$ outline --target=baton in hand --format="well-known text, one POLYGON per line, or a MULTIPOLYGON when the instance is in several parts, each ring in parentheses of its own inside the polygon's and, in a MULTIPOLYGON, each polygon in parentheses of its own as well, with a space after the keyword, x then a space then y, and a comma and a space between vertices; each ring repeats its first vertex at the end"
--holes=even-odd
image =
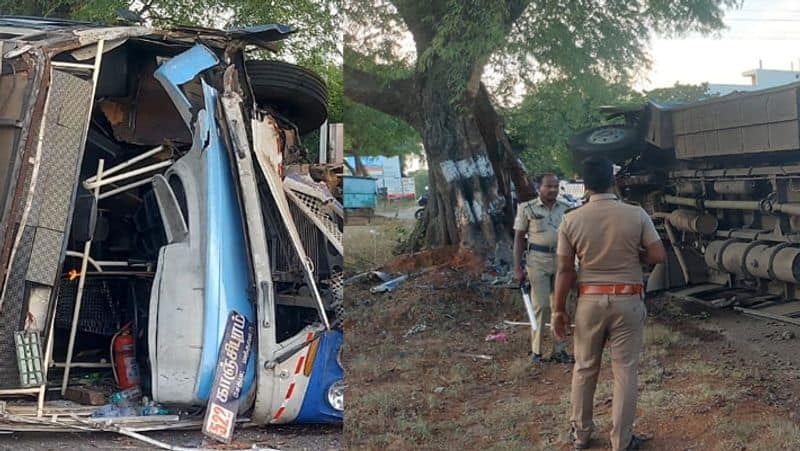
POLYGON ((538 328, 536 320, 532 302, 530 294, 530 284, 525 282, 520 284, 520 289, 522 293, 523 302, 525 306, 526 311, 529 318, 531 329, 535 332, 538 328))

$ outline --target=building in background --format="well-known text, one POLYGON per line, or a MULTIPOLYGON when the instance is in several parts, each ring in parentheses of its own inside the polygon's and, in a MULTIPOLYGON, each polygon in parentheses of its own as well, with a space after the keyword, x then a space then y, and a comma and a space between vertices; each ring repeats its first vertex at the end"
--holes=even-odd
MULTIPOLYGON (((379 156, 361 156, 360 160, 367 176, 374 178, 376 181, 376 187, 379 193, 385 192, 386 198, 390 200, 408 198, 413 199, 416 197, 415 186, 415 180, 411 177, 404 177, 401 171, 400 161, 400 157, 396 156, 391 157, 379 156)), ((356 169, 356 162, 354 156, 346 156, 345 159, 350 168, 356 169)))
POLYGON ((749 84, 715 84, 709 83, 709 95, 725 95, 737 91, 751 91, 783 85, 800 81, 800 71, 789 70, 764 69, 761 67, 754 69, 743 72, 741 76, 749 78, 749 84))

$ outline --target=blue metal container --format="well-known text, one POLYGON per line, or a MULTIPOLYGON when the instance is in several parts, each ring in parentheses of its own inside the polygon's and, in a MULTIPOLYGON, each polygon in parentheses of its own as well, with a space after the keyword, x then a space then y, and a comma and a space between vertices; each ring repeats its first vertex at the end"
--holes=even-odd
POLYGON ((345 209, 369 208, 374 209, 376 206, 377 181, 369 177, 351 176, 344 176, 343 181, 344 195, 343 197, 345 209))

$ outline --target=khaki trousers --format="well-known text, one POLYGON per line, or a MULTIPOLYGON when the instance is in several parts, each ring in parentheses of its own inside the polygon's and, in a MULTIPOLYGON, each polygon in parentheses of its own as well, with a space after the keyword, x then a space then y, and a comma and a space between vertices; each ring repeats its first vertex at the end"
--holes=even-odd
MULTIPOLYGON (((532 331, 531 348, 534 354, 542 355, 542 339, 545 332, 552 329, 544 324, 550 323, 551 313, 551 300, 553 293, 554 275, 550 272, 540 270, 533 266, 526 266, 532 293, 532 303, 536 321, 538 326, 536 331, 532 331)), ((553 334, 553 354, 566 350, 566 341, 562 340, 557 340, 553 334)))
POLYGON ((571 423, 579 442, 588 443, 593 427, 593 399, 600 369, 603 350, 606 342, 610 345, 614 385, 613 390, 611 442, 613 451, 622 450, 628 445, 631 438, 638 394, 638 362, 643 343, 643 334, 647 311, 640 295, 581 295, 578 300, 575 318, 574 340, 575 360, 571 392, 571 423))

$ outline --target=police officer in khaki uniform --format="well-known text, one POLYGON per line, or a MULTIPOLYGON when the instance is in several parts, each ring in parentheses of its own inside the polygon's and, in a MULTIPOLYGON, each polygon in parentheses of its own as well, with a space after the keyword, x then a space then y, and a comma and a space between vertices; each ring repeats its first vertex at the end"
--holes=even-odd
POLYGON ((574 345, 576 362, 573 373, 571 395, 571 419, 573 443, 576 449, 587 449, 593 428, 593 398, 600 368, 603 349, 607 342, 610 347, 614 379, 611 440, 613 450, 639 449, 642 440, 632 434, 638 393, 637 378, 639 356, 643 343, 643 332, 647 313, 643 300, 643 282, 642 263, 650 265, 663 262, 666 258, 665 250, 649 216, 642 208, 621 202, 613 192, 613 164, 605 158, 591 157, 583 162, 583 180, 590 195, 588 203, 567 214, 559 230, 558 249, 558 267, 552 316, 553 332, 559 337, 565 337, 569 322, 565 309, 567 295, 574 282, 578 282, 579 296, 574 321, 574 345), (576 255, 581 266, 576 274, 574 263, 576 255))
MULTIPOLYGON (((559 180, 555 174, 545 174, 539 178, 539 196, 535 199, 519 204, 514 224, 515 235, 513 255, 516 282, 520 282, 524 276, 521 263, 523 250, 527 249, 526 263, 527 275, 533 290, 532 300, 536 321, 539 327, 532 333, 532 358, 535 363, 541 363, 547 360, 542 357, 542 338, 546 323, 550 322, 550 304, 554 276, 556 269, 556 258, 557 230, 569 206, 556 198, 559 192, 559 180)), ((554 348, 550 359, 563 363, 572 363, 574 359, 566 353, 566 341, 554 339, 554 348)))

